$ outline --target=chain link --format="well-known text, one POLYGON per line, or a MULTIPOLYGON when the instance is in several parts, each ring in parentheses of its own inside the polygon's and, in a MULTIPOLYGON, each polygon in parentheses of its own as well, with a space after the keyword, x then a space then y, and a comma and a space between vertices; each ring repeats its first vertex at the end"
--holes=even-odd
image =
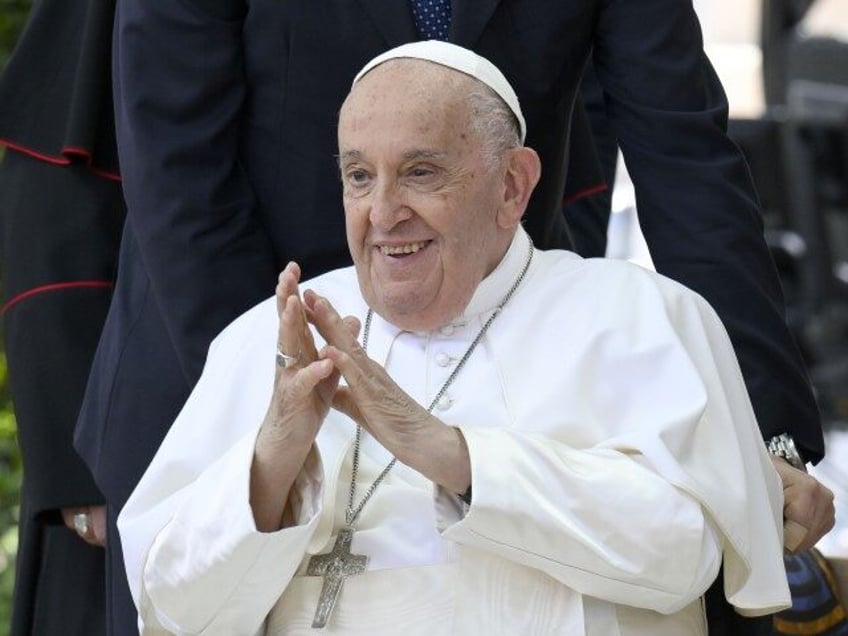
MULTIPOLYGON (((431 413, 439 401, 456 378, 491 325, 518 288, 530 267, 534 251, 532 240, 528 236, 528 255, 522 270, 511 287, 486 321, 453 370, 427 408, 427 412, 431 413)), ((354 502, 359 463, 362 427, 357 425, 354 448, 352 472, 348 504, 345 515, 347 526, 352 527, 365 505, 396 463, 398 458, 393 457, 372 483, 355 509, 354 502)), ((367 354, 367 349, 373 315, 373 310, 369 308, 364 325, 362 347, 367 354)))

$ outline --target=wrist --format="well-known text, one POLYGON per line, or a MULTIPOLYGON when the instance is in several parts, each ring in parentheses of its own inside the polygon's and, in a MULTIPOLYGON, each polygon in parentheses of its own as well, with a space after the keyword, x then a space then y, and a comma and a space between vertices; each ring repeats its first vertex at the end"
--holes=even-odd
POLYGON ((399 461, 413 468, 432 481, 450 492, 464 493, 471 482, 470 458, 464 438, 458 428, 444 423, 436 418, 432 418, 433 424, 428 433, 420 436, 416 444, 408 446, 405 452, 396 455, 399 461))

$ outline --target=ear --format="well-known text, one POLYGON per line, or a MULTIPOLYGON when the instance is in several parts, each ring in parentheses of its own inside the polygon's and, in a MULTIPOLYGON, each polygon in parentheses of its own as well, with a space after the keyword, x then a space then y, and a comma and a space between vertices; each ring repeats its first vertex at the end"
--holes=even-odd
POLYGON ((498 225, 504 229, 512 229, 519 223, 525 212, 531 195, 540 178, 541 172, 541 163, 538 155, 533 149, 526 147, 521 147, 510 150, 506 162, 506 168, 504 174, 504 199, 498 213, 498 225))

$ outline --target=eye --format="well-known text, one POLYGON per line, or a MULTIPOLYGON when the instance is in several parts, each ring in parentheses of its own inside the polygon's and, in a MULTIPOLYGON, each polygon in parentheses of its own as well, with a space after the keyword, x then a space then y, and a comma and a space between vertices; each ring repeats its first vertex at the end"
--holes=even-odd
POLYGON ((411 169, 409 173, 411 177, 418 178, 425 178, 430 176, 434 174, 434 170, 432 168, 425 166, 416 166, 411 169))
POLYGON ((359 168, 351 168, 344 171, 344 178, 346 185, 355 188, 359 188, 367 185, 370 181, 370 175, 366 170, 359 168))
POLYGON ((417 186, 430 188, 435 187, 442 182, 444 170, 439 166, 432 163, 424 162, 426 163, 414 163, 405 169, 404 175, 409 184, 417 186))

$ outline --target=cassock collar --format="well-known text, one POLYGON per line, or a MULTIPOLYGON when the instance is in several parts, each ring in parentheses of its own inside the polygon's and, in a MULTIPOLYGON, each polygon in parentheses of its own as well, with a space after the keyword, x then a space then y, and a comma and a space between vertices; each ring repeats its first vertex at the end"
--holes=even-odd
POLYGON ((481 281, 461 316, 451 322, 466 322, 468 318, 491 311, 501 302, 520 274, 526 262, 530 241, 523 227, 519 225, 515 233, 509 248, 498 266, 485 278, 481 281))

